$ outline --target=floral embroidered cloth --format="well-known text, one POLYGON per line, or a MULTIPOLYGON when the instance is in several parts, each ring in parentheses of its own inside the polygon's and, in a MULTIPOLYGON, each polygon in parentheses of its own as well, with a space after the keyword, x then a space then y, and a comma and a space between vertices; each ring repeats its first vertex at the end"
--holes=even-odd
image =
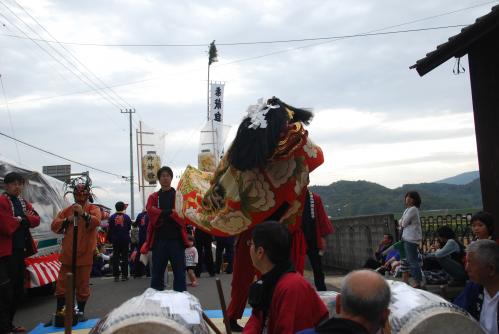
POLYGON ((274 154, 265 167, 244 171, 240 171, 229 165, 226 155, 221 161, 214 173, 201 171, 189 165, 184 172, 177 187, 176 208, 182 208, 179 214, 185 218, 186 222, 194 225, 214 235, 220 236, 237 235, 270 217, 278 210, 284 210, 278 214, 281 223, 287 224, 291 232, 299 228, 301 223, 301 216, 309 173, 324 162, 322 150, 308 138, 308 133, 301 123, 293 123, 288 126, 288 132, 279 142, 274 154))

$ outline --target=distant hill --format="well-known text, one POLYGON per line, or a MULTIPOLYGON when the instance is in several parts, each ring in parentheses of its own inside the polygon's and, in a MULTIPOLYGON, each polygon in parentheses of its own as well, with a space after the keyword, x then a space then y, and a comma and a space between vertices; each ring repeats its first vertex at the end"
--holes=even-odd
POLYGON ((480 171, 470 171, 472 172, 468 172, 464 173, 437 181, 433 182, 436 183, 444 183, 458 185, 462 185, 467 184, 471 182, 480 177, 479 172, 480 171))
POLYGON ((411 190, 415 190, 419 192, 422 198, 422 210, 457 209, 482 208, 480 182, 476 179, 468 184, 460 185, 441 183, 432 183, 410 184, 394 189, 390 189, 375 183, 364 181, 339 181, 327 186, 311 186, 310 189, 321 196, 324 204, 329 215, 333 216, 345 216, 364 215, 380 213, 398 213, 404 210, 404 205, 403 198, 407 191, 411 190))

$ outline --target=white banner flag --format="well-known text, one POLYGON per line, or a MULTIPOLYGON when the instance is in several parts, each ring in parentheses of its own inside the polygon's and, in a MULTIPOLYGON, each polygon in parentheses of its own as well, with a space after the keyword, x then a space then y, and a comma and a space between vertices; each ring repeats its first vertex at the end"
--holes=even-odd
POLYGON ((210 103, 210 120, 221 123, 223 122, 223 117, 224 95, 224 83, 210 83, 211 92, 210 103))

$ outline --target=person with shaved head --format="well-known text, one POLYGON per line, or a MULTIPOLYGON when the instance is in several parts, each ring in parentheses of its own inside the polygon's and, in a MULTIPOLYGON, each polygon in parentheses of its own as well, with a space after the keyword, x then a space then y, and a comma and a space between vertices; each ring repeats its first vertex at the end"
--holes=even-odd
POLYGON ((314 329, 309 329, 298 333, 300 334, 328 333, 349 334, 372 334, 377 333, 379 329, 384 327, 388 319, 390 312, 388 308, 391 296, 390 289, 383 276, 376 272, 364 269, 351 272, 345 278, 342 284, 341 291, 336 300, 337 310, 339 314, 339 318, 332 318, 320 324, 314 329))

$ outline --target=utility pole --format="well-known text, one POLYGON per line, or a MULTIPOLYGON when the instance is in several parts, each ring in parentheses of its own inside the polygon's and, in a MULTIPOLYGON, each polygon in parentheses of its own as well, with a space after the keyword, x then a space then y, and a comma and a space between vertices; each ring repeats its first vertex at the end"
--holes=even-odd
POLYGON ((135 109, 124 109, 126 110, 121 110, 121 113, 125 114, 129 114, 129 127, 130 149, 130 184, 131 210, 131 214, 132 220, 135 216, 134 209, 134 188, 133 181, 134 183, 133 168, 133 146, 132 125, 132 114, 135 113, 135 109))

